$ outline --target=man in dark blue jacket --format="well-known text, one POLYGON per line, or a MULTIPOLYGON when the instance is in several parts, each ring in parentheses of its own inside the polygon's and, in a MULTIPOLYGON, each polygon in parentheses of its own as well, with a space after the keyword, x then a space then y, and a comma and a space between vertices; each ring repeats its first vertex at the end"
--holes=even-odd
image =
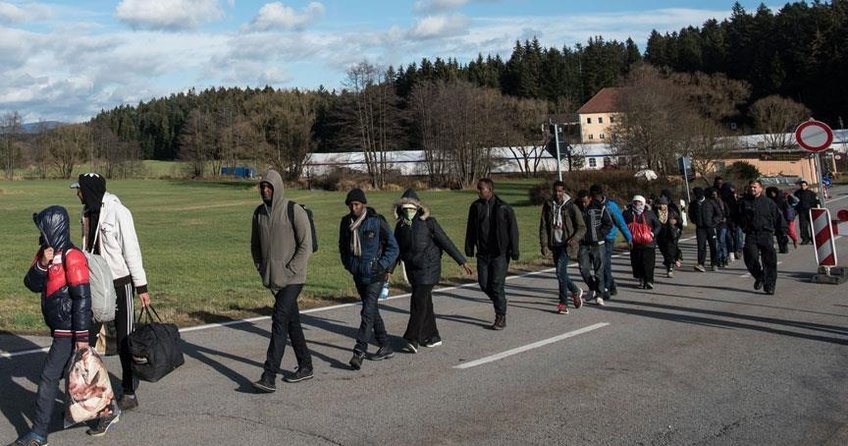
POLYGON ((339 234, 339 252, 343 265, 353 276, 358 293, 362 302, 361 321, 350 365, 355 370, 359 370, 366 355, 372 329, 379 349, 370 359, 377 360, 392 358, 395 354, 388 342, 388 337, 384 323, 379 313, 377 301, 382 288, 394 266, 399 254, 399 248, 395 238, 385 219, 372 208, 366 206, 367 200, 364 192, 359 187, 348 192, 345 203, 351 212, 341 219, 339 234))
POLYGON ((604 280, 605 286, 608 291, 607 298, 617 295, 617 287, 612 272, 612 257, 615 246, 619 229, 628 245, 632 247, 632 236, 623 219, 623 214, 622 210, 616 201, 605 196, 601 185, 595 184, 590 187, 589 191, 592 200, 597 201, 605 207, 611 218, 613 224, 606 236, 605 243, 603 247, 604 273, 604 280))
POLYGON ((495 311, 495 322, 489 327, 494 330, 503 330, 506 326, 507 302, 504 289, 506 275, 510 259, 519 260, 519 238, 518 227, 513 209, 494 194, 494 184, 490 178, 482 178, 477 183, 478 197, 470 206, 467 223, 465 245, 465 254, 469 257, 476 255, 479 286, 493 302, 495 311))

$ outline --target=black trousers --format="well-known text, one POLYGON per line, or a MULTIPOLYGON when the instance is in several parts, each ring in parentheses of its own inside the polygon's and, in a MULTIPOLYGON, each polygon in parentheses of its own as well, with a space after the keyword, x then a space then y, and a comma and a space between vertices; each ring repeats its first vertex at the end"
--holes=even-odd
POLYGON ((631 265, 634 277, 643 281, 653 283, 654 281, 654 277, 656 257, 656 248, 652 246, 637 246, 639 245, 633 247, 630 253, 631 265))
POLYGON ((711 265, 717 265, 717 251, 716 232, 714 228, 698 227, 696 230, 697 252, 697 263, 700 265, 705 265, 706 257, 706 249, 709 245, 710 261, 711 265))
POLYGON ((680 251, 678 244, 678 239, 670 237, 657 239, 657 244, 663 258, 663 265, 668 269, 673 268, 675 262, 679 259, 680 251))
POLYGON ((482 291, 492 300, 496 315, 506 315, 507 309, 507 302, 505 292, 505 279, 508 268, 509 260, 505 255, 499 256, 477 255, 478 279, 478 283, 482 291))
POLYGON ((291 341, 299 368, 312 369, 311 355, 308 349, 300 320, 300 314, 297 299, 304 285, 300 284, 294 284, 285 287, 275 295, 275 303, 272 318, 271 337, 267 351, 263 375, 267 380, 272 381, 281 370, 281 365, 288 337, 291 341))
POLYGON ((42 370, 37 392, 35 416, 33 420, 32 432, 47 438, 49 425, 59 388, 58 384, 72 356, 74 347, 73 338, 69 337, 54 338, 47 354, 42 370))
MULTIPOLYGON (((115 285, 117 299, 116 314, 114 322, 116 333, 116 340, 122 371, 122 388, 123 394, 134 394, 138 386, 138 380, 134 375, 132 371, 132 359, 129 350, 127 339, 128 335, 134 331, 135 324, 134 305, 134 288, 131 282, 124 285, 115 285)), ((102 324, 92 321, 89 337, 89 342, 92 347, 96 347, 97 335, 100 331, 102 324)))
POLYGON ((799 212, 798 218, 800 230, 800 237, 803 243, 811 243, 813 235, 812 234, 812 230, 809 209, 803 212, 799 212))
POLYGON ((768 232, 761 232, 757 233, 747 233, 743 250, 744 261, 747 268, 755 280, 763 280, 763 285, 765 290, 775 290, 777 274, 777 256, 774 246, 774 241, 773 234, 768 232))
POLYGON ((421 343, 430 338, 439 335, 436 323, 432 299, 432 292, 434 285, 413 285, 410 303, 410 315, 406 331, 403 337, 406 341, 421 343))

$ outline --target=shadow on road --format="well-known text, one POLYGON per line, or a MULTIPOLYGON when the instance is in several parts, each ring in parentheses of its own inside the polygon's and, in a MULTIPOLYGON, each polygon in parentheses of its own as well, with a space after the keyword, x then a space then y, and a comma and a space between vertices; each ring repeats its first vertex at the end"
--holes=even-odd
MULTIPOLYGON (((37 386, 40 379, 41 367, 46 357, 45 351, 22 356, 10 357, 0 357, 0 409, 5 417, 16 430, 19 437, 28 432, 30 427, 29 420, 33 420, 35 409, 36 392, 27 389, 16 381, 28 381, 37 386)), ((30 341, 12 334, 2 333, 0 337, 0 349, 11 353, 42 348, 30 341)), ((50 429, 51 432, 62 428, 62 424, 55 415, 63 411, 55 410, 50 429)), ((56 407, 61 407, 58 403, 56 407)))
MULTIPOLYGON (((614 306, 607 306, 603 310, 644 317, 723 328, 740 329, 750 330, 823 342, 844 345, 848 345, 848 329, 836 326, 788 320, 702 309, 695 309, 687 307, 653 303, 639 302, 617 299, 616 303, 650 308, 654 309, 694 313, 733 319, 742 319, 750 321, 816 331, 821 331, 829 334, 842 335, 847 338, 839 338, 810 334, 800 333, 778 328, 714 318, 649 310, 638 308, 629 308, 614 306)), ((654 295, 672 297, 676 299, 677 295, 654 293, 654 295)))

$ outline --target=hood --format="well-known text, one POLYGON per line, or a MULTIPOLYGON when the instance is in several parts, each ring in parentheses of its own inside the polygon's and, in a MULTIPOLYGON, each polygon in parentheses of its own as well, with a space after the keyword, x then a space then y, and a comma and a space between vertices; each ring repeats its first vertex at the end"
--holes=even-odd
POLYGON ((400 209, 405 204, 414 204, 418 209, 418 215, 421 220, 426 220, 429 216, 430 212, 428 208, 422 204, 416 192, 410 188, 405 191, 400 199, 394 203, 393 210, 395 219, 400 219, 400 209))
POLYGON ((70 187, 78 187, 82 193, 84 205, 84 211, 86 214, 99 213, 103 201, 103 197, 106 192, 106 182, 104 177, 96 173, 79 174, 78 182, 70 187))
POLYGON ((267 171, 262 177, 260 183, 265 182, 270 184, 273 189, 273 194, 271 208, 274 209, 282 209, 282 204, 284 200, 284 184, 281 175, 276 171, 272 169, 267 171))
POLYGON ((695 187, 692 191, 695 197, 700 200, 701 199, 705 197, 705 192, 703 188, 699 187, 695 187))
POLYGON ((40 231, 46 245, 58 251, 64 251, 72 246, 70 236, 69 219, 67 210, 63 207, 55 205, 47 208, 38 213, 33 215, 34 222, 40 231))

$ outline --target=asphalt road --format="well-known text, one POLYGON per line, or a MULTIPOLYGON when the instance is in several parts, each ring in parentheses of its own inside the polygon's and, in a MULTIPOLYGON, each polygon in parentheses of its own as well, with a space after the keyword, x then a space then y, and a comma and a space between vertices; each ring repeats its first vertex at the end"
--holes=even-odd
MULTIPOLYGON (((741 260, 718 272, 692 272, 693 240, 683 243, 685 263, 674 279, 665 279, 659 270, 655 291, 636 290, 626 256, 614 260, 621 291, 606 307, 587 305, 566 315, 555 314, 556 282, 551 271, 510 278, 507 288, 509 307, 507 330, 496 332, 485 328, 493 318, 492 305, 475 286, 439 290, 434 299, 444 345, 379 362, 367 361, 359 372, 348 368, 360 308, 348 305, 309 312, 302 317, 315 368, 315 379, 291 385, 280 381, 276 394, 254 394, 250 382, 259 378, 271 324, 267 318, 184 331, 186 364, 158 383, 141 383, 139 410, 124 414, 119 424, 100 440, 87 437, 82 426, 63 430, 57 412, 50 444, 168 445, 172 444, 415 445, 487 444, 644 445, 848 445, 848 285, 819 285, 808 282, 815 269, 812 248, 807 246, 781 256, 776 296, 754 292, 741 260)), ((0 439, 10 442, 29 426, 43 353, 16 353, 47 344, 44 338, 2 338, 0 346, 0 439)), ((396 297, 380 305, 395 347, 399 348, 408 316, 408 297, 396 297)), ((848 207, 848 187, 837 191, 832 207, 848 207)), ((848 239, 837 240, 839 255, 848 261, 848 239)), ((289 347, 283 363, 287 370, 294 368, 294 355, 289 347)), ((106 359, 111 371, 120 370, 116 356, 106 359)))

